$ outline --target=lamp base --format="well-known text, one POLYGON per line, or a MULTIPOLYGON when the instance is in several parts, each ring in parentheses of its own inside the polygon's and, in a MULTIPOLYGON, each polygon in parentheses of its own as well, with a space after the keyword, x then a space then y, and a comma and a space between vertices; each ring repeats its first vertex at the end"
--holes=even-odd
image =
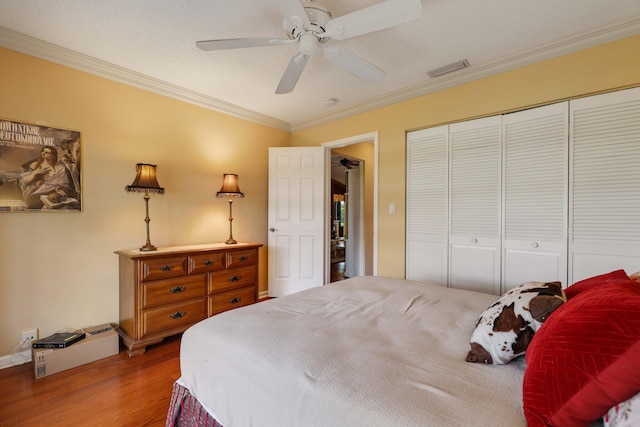
POLYGON ((138 249, 143 252, 152 251, 156 251, 157 249, 158 248, 149 243, 146 244, 140 248, 138 249))
POLYGON ((237 244, 237 241, 235 239, 231 238, 230 238, 224 242, 226 243, 224 244, 237 244))

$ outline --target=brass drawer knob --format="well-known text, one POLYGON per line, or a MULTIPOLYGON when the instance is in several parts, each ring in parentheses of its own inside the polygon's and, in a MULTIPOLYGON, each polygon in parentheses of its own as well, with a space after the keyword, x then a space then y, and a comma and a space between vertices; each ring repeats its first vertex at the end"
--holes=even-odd
POLYGON ((207 260, 203 261, 203 264, 207 266, 209 266, 213 265, 215 261, 210 260, 207 260))
POLYGON ((170 265, 163 265, 165 266, 161 266, 160 269, 161 270, 165 272, 167 272, 173 270, 174 266, 170 265))
POLYGON ((177 286, 175 287, 170 289, 169 292, 175 294, 183 292, 187 288, 184 286, 177 286))
POLYGON ((235 276, 231 276, 228 280, 232 282, 236 282, 240 280, 241 278, 241 276, 233 275, 235 276))
POLYGON ((186 312, 184 311, 179 311, 169 315, 170 318, 175 319, 179 319, 186 315, 186 312))
POLYGON ((241 261, 245 261, 248 260, 248 257, 246 256, 242 256, 238 259, 241 261))
POLYGON ((240 302, 241 300, 241 298, 239 297, 235 297, 231 299, 228 302, 231 304, 236 304, 240 302))

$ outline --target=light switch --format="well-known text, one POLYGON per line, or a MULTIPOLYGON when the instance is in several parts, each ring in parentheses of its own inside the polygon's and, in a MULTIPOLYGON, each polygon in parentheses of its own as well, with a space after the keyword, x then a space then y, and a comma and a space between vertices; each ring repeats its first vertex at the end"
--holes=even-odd
POLYGON ((392 215, 396 213, 396 208, 395 203, 391 202, 388 206, 388 213, 392 215))

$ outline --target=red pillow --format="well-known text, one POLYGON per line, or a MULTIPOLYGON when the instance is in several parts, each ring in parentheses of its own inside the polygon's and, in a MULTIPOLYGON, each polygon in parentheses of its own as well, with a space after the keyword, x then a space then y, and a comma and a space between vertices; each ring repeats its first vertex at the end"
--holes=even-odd
POLYGON ((568 300, 580 293, 598 286, 610 283, 624 283, 632 281, 625 272, 624 270, 620 269, 612 272, 592 277, 579 281, 568 287, 565 291, 565 294, 568 300))
POLYGON ((557 309, 546 321, 534 337, 527 350, 526 356, 527 364, 523 384, 523 408, 529 427, 552 426, 586 426, 606 413, 608 409, 640 392, 640 284, 627 279, 627 283, 604 283, 582 291, 557 309))
POLYGON ((605 404, 597 404, 604 397, 609 401, 615 402, 612 407, 631 398, 628 385, 633 384, 640 388, 640 340, 637 340, 630 348, 590 381, 560 408, 552 417, 552 425, 565 426, 580 425, 586 419, 594 420, 602 416, 604 411, 608 411, 610 407, 605 409, 605 404))

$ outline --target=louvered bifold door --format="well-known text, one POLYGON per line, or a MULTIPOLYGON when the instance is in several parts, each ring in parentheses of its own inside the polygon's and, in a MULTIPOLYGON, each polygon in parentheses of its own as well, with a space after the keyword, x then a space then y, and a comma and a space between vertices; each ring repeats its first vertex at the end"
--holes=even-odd
POLYGON ((503 196, 503 293, 520 283, 531 281, 559 281, 567 287, 567 271, 568 145, 568 101, 547 106, 510 114, 503 116, 503 196))
POLYGON ((496 294, 500 294, 501 196, 501 117, 497 116, 450 125, 450 190, 449 287, 496 294))
POLYGON ((640 87, 586 98, 570 102, 571 119, 570 130, 570 251, 569 266, 570 280, 574 281, 618 269, 624 269, 629 273, 640 270, 640 87))
POLYGON ((412 280, 426 281, 446 286, 447 280, 448 197, 448 125, 407 133, 407 140, 406 217, 406 278, 412 280))

